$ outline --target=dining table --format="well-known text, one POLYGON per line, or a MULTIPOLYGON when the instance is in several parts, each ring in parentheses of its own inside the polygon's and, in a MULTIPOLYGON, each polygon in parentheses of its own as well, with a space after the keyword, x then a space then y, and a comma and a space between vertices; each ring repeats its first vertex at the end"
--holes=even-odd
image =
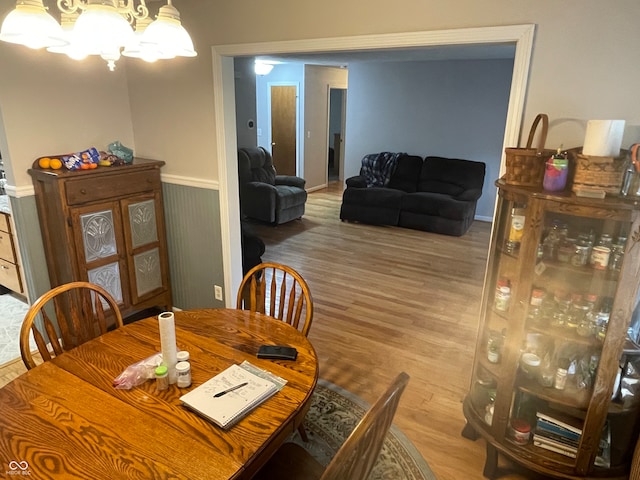
POLYGON ((318 360, 313 346, 303 334, 285 322, 263 314, 236 309, 194 309, 174 312, 176 349, 187 351, 190 357, 192 385, 184 389, 172 383, 167 390, 157 391, 155 379, 142 380, 140 384, 127 389, 114 387, 114 379, 129 367, 160 352, 161 346, 158 317, 154 316, 135 321, 102 335, 33 368, 0 389, 0 477, 27 476, 39 479, 84 478, 93 480, 126 478, 149 479, 249 479, 301 424, 311 405, 312 394, 318 379, 318 360), (223 429, 183 406, 180 397, 234 364, 246 362, 287 381, 282 389, 259 405, 229 429, 223 429), (260 345, 286 345, 296 348, 298 354, 295 360, 275 360, 256 358, 260 345))

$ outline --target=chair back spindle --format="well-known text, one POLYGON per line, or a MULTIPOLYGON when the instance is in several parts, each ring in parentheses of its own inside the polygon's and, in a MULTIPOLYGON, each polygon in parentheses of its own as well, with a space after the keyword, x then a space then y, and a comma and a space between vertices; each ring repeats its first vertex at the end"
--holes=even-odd
POLYGON ((103 287, 87 282, 72 282, 54 288, 44 294, 31 305, 22 324, 20 335, 20 348, 23 361, 28 369, 34 368, 37 364, 31 351, 29 338, 32 334, 39 353, 43 361, 48 361, 58 355, 108 332, 111 320, 116 329, 124 324, 116 301, 103 287), (105 312, 105 305, 109 308, 105 312))
POLYGON ((249 271, 245 276, 239 288, 237 298, 237 308, 265 314, 286 322, 302 332, 306 336, 309 331, 313 316, 313 303, 309 288, 306 282, 300 274, 290 267, 281 264, 265 262, 258 265, 249 271))

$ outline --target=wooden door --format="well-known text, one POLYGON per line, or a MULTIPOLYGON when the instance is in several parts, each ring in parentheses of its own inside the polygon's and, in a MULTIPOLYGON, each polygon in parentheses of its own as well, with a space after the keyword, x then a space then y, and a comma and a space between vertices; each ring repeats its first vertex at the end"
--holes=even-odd
POLYGON ((296 114, 297 94, 297 86, 271 86, 271 130, 272 152, 273 162, 278 174, 285 175, 297 175, 296 162, 296 128, 297 118, 296 114))

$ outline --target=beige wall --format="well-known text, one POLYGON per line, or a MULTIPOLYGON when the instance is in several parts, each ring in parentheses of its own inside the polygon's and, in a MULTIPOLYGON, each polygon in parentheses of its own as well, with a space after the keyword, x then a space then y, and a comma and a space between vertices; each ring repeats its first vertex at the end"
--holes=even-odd
MULTIPOLYGON (((79 63, 63 56, 0 42, 0 112, 2 119, 4 137, 0 135, 0 151, 5 162, 9 184, 18 187, 31 186, 31 180, 26 171, 37 157, 79 151, 94 146, 99 149, 105 149, 113 140, 119 140, 125 145, 134 147, 133 134, 126 75, 126 65, 122 61, 114 72, 109 72, 105 62, 98 58, 91 58, 79 63)), ((0 14, 4 19, 4 11, 10 11, 15 2, 0 0, 0 14)))
MULTIPOLYGON (((526 130, 538 112, 547 112, 551 119, 550 144, 578 145, 582 143, 586 120, 594 118, 624 118, 629 126, 623 143, 627 144, 639 137, 640 113, 633 102, 640 67, 634 60, 640 40, 640 30, 633 24, 640 15, 640 3, 635 0, 618 0, 613 4, 599 0, 538 1, 512 0, 401 0, 397 2, 371 1, 364 8, 361 2, 350 0, 319 2, 203 2, 196 0, 176 1, 184 23, 192 33, 199 55, 196 60, 186 60, 184 71, 162 73, 163 78, 129 67, 134 127, 138 149, 150 151, 172 162, 181 152, 176 144, 186 140, 182 146, 191 158, 211 158, 215 147, 212 131, 215 127, 212 112, 211 60, 208 47, 212 45, 262 42, 499 25, 533 23, 537 26, 525 112, 524 126, 526 130), (171 142, 153 148, 150 143, 161 131, 172 132, 171 142), (159 86, 172 84, 171 96, 159 95, 159 86), (178 102, 187 108, 173 112, 178 102), (145 94, 140 98, 144 90, 156 91, 156 95, 145 94)), ((186 174, 204 174, 217 178, 216 169, 207 167, 204 171, 194 164, 180 166, 186 174)), ((168 170, 179 169, 169 164, 168 170)))

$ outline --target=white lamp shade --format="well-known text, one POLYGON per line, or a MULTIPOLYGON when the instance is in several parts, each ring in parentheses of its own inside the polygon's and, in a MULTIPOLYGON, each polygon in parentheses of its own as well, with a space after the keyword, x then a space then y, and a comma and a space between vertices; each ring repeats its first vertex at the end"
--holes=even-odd
POLYGON ((274 65, 272 64, 256 61, 254 66, 254 70, 257 75, 267 75, 271 72, 274 67, 274 65))
POLYGON ((29 0, 31 1, 17 4, 15 9, 8 14, 5 18, 0 29, 0 40, 12 43, 19 44, 35 49, 53 46, 62 46, 68 43, 64 35, 62 28, 52 16, 48 14, 43 5, 42 0, 29 0))
POLYGON ((177 56, 194 57, 197 55, 193 47, 193 43, 188 33, 181 24, 178 11, 171 5, 167 5, 160 8, 157 19, 148 26, 143 33, 140 41, 140 45, 149 52, 154 51, 159 58, 172 58, 177 56))
POLYGON ((47 47, 48 52, 64 54, 75 60, 81 60, 87 57, 86 52, 78 46, 71 43, 71 37, 74 24, 77 19, 79 14, 75 13, 73 14, 61 13, 61 24, 64 35, 68 42, 68 44, 61 46, 55 46, 47 47))
POLYGON ((133 42, 126 46, 122 53, 122 55, 129 57, 138 58, 150 63, 162 59, 167 59, 174 58, 174 55, 167 54, 163 56, 162 53, 152 46, 152 47, 146 46, 148 47, 142 46, 140 42, 144 33, 152 21, 148 18, 143 20, 137 20, 136 25, 135 38, 133 42))
POLYGON ((132 28, 123 16, 119 14, 114 7, 106 5, 90 4, 82 14, 77 19, 71 35, 72 44, 76 46, 87 54, 92 55, 103 55, 113 58, 117 49, 119 59, 119 49, 134 41, 134 33, 132 28))

